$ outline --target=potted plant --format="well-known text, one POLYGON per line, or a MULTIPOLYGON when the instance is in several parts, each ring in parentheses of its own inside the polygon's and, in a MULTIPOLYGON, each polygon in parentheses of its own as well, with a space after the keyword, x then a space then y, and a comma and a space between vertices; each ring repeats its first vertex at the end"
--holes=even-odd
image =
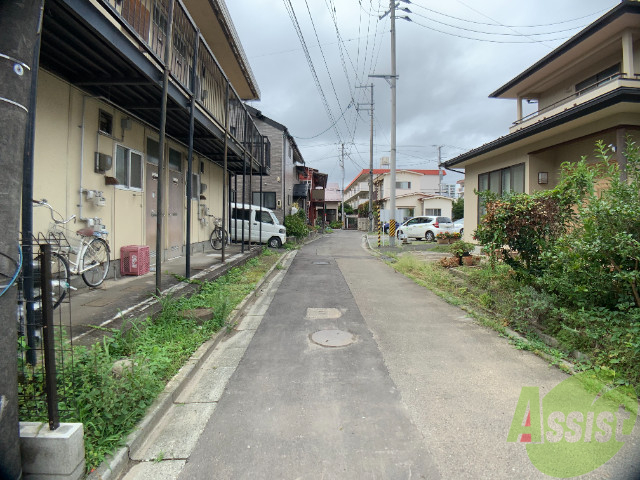
POLYGON ((454 256, 458 258, 460 266, 462 263, 462 258, 465 256, 469 256, 471 251, 475 248, 475 245, 471 243, 462 241, 463 240, 458 240, 451 244, 449 250, 454 256))
POLYGON ((459 240, 461 237, 460 233, 456 232, 454 232, 445 231, 437 234, 436 237, 438 244, 450 244, 457 240, 459 240))

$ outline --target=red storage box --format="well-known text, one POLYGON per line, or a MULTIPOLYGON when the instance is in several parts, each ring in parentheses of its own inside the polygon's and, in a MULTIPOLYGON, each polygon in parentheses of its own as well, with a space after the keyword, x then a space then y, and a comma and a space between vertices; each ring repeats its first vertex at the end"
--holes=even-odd
POLYGON ((120 265, 120 269, 121 275, 131 275, 136 276, 145 274, 150 271, 150 255, 148 246, 129 245, 121 247, 120 254, 121 254, 120 265))

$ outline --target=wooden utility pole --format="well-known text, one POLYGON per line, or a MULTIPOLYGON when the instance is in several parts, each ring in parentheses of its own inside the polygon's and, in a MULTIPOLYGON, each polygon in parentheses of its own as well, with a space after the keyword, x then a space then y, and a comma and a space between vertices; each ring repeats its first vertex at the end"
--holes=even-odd
POLYGON ((19 479, 22 475, 19 439, 17 369, 17 288, 8 285, 19 265, 19 229, 23 160, 26 134, 30 115, 30 96, 32 84, 34 53, 41 27, 43 1, 17 2, 4 0, 0 5, 0 169, 3 173, 0 177, 0 250, 2 254, 0 269, 4 275, 0 292, 4 292, 0 298, 0 478, 19 479))

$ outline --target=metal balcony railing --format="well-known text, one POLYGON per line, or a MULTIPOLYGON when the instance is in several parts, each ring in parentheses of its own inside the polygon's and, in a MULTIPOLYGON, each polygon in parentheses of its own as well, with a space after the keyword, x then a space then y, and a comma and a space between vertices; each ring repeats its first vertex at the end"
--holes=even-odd
POLYGON ((634 77, 628 76, 624 73, 618 73, 597 81, 576 92, 540 109, 513 122, 512 126, 514 127, 527 122, 532 119, 545 114, 563 105, 568 104, 572 101, 606 84, 618 79, 623 80, 640 81, 639 75, 637 73, 634 77))
MULTIPOLYGON (((269 154, 270 150, 264 150, 262 136, 258 131, 246 108, 218 63, 209 46, 199 31, 197 26, 181 0, 176 0, 173 14, 171 58, 169 62, 171 77, 189 93, 195 95, 198 105, 208 113, 223 129, 226 124, 226 93, 229 86, 229 134, 250 156, 257 160, 263 155, 269 154), (195 43, 199 41, 196 73, 195 92, 192 92, 192 78, 195 43)), ((111 11, 131 28, 131 33, 146 45, 157 61, 163 64, 164 53, 169 23, 169 10, 170 0, 101 0, 109 6, 111 11)), ((268 156, 264 159, 270 163, 268 156)))

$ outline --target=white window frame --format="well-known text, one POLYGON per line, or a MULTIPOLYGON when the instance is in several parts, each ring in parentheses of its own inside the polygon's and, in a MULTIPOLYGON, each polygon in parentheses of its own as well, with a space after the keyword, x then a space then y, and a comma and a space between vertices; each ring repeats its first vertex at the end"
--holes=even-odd
POLYGON ((117 183, 116 188, 125 190, 142 191, 144 183, 144 168, 145 158, 142 152, 132 149, 122 144, 116 144, 114 146, 114 173, 117 179, 118 175, 117 169, 118 167, 117 156, 118 148, 121 148, 125 150, 127 166, 127 176, 125 184, 117 183), (132 153, 140 156, 140 186, 131 186, 131 155, 132 153))

